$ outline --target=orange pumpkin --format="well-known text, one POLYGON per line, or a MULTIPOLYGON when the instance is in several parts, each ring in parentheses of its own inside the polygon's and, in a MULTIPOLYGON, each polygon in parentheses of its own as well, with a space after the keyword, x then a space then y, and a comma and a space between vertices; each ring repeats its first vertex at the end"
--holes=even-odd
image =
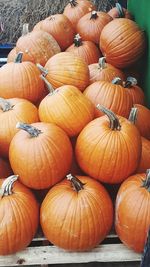
POLYGON ((28 123, 38 122, 39 121, 38 112, 37 108, 30 102, 24 99, 14 98, 5 100, 7 99, 0 98, 0 155, 4 157, 8 157, 9 148, 11 140, 18 131, 16 128, 16 123, 18 122, 18 118, 21 121, 25 121, 28 123))
POLYGON ((13 172, 11 168, 10 164, 8 160, 3 158, 0 158, 0 178, 3 178, 8 177, 8 176, 13 174, 13 172))
POLYGON ((15 253, 26 248, 31 242, 37 230, 39 218, 39 210, 37 202, 34 196, 29 189, 24 186, 20 182, 16 181, 18 177, 13 175, 4 180, 5 179, 0 179, 0 222, 1 220, 0 229, 0 255, 6 255, 15 253))
POLYGON ((14 137, 11 142, 9 152, 9 157, 11 166, 15 174, 18 173, 20 178, 20 181, 27 186, 34 189, 43 189, 48 188, 63 179, 66 174, 69 170, 71 166, 72 158, 72 146, 68 136, 62 129, 55 125, 50 123, 41 123, 34 123, 30 125, 25 123, 18 123, 16 127, 22 129, 14 137))
POLYGON ((123 18, 132 19, 132 15, 131 14, 127 9, 122 7, 119 3, 116 3, 116 6, 110 9, 108 13, 113 19, 119 18, 123 18))
POLYGON ((150 186, 150 172, 147 173, 137 174, 130 176, 127 180, 123 182, 118 192, 116 200, 115 215, 115 228, 118 235, 122 242, 127 246, 137 252, 142 252, 144 248, 144 244, 145 244, 150 224, 150 214, 149 210, 150 202, 150 192, 149 194, 150 186))
POLYGON ((141 159, 137 169, 136 172, 141 173, 146 172, 146 171, 150 166, 150 155, 149 157, 150 153, 150 140, 147 139, 143 137, 141 137, 142 143, 142 150, 141 159))
POLYGON ((113 184, 122 182, 124 180, 137 169, 140 160, 141 154, 141 137, 139 132, 137 128, 125 118, 117 116, 111 111, 103 107, 98 107, 108 116, 103 116, 92 121, 82 130, 78 136, 75 149, 76 158, 79 165, 84 172, 94 178, 103 182, 113 184))
POLYGON ((146 43, 144 31, 141 30, 137 24, 133 21, 126 18, 119 18, 114 20, 113 20, 104 27, 101 33, 99 44, 100 49, 105 57, 107 62, 119 68, 125 68, 131 65, 137 61, 143 55, 145 51, 145 47, 146 43))
POLYGON ((138 86, 137 85, 137 80, 134 78, 129 76, 124 83, 123 86, 128 89, 128 93, 129 93, 133 102, 133 104, 139 104, 144 105, 145 101, 145 98, 143 90, 138 86))
POLYGON ((40 215, 40 220, 43 231, 48 240, 54 244, 64 249, 71 251, 83 251, 90 250, 99 244, 106 236, 109 232, 112 226, 113 214, 113 209, 112 202, 105 188, 101 184, 86 176, 77 176, 75 177, 69 174, 66 179, 56 185, 49 191, 44 200, 41 206, 40 215))

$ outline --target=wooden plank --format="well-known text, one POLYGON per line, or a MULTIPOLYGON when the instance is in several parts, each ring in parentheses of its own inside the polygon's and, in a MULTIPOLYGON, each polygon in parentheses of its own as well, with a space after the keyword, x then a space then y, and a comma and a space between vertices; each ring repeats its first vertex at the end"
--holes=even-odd
POLYGON ((132 262, 141 260, 141 255, 132 251, 127 248, 122 244, 108 244, 104 245, 100 245, 91 251, 85 252, 68 252, 54 246, 29 247, 24 250, 13 255, 3 256, 0 257, 0 266, 12 266, 31 265, 54 264, 80 263, 95 262, 132 262))

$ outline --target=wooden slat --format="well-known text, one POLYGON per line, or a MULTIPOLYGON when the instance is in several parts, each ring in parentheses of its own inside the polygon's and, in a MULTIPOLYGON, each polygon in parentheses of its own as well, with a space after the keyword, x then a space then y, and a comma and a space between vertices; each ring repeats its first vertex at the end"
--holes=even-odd
POLYGON ((31 265, 54 264, 80 263, 95 262, 127 262, 131 261, 132 262, 141 260, 141 255, 132 251, 127 248, 122 244, 108 244, 104 245, 100 245, 91 251, 87 252, 78 252, 80 253, 72 252, 68 252, 53 246, 30 247, 29 247, 22 251, 13 255, 5 256, 0 256, 0 266, 12 266, 31 265))

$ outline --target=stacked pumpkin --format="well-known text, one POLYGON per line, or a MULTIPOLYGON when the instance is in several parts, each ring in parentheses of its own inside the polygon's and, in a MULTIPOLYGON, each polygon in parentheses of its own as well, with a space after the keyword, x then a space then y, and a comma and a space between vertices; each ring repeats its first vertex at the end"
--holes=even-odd
MULTIPOLYGON (((145 138, 150 138, 148 122, 143 126, 144 116, 149 116, 149 111, 144 105, 144 95, 135 78, 126 76, 124 69, 133 65, 144 54, 145 42, 144 34, 134 22, 128 18, 113 18, 117 16, 128 16, 127 11, 119 7, 119 14, 116 9, 107 13, 97 11, 90 1, 84 0, 70 0, 63 13, 52 15, 36 24, 33 31, 29 32, 28 25, 24 25, 22 35, 18 40, 15 47, 8 57, 8 63, 0 69, 0 154, 2 158, 2 169, 1 178, 9 177, 1 182, 0 217, 4 224, 0 226, 0 254, 4 255, 12 253, 24 248, 30 243, 36 232, 39 221, 46 237, 54 244, 65 249, 76 251, 80 251, 92 249, 102 241, 110 231, 113 221, 113 203, 103 183, 113 184, 122 183, 117 197, 116 210, 116 230, 123 242, 139 251, 143 249, 149 222, 149 213, 144 210, 146 218, 143 223, 144 231, 139 248, 134 247, 127 236, 133 229, 126 233, 122 227, 128 213, 122 213, 125 203, 121 204, 120 195, 124 189, 124 184, 128 183, 128 177, 138 171, 145 172, 149 165, 147 158, 150 148, 149 141, 145 138), (37 201, 34 195, 34 191, 45 194, 42 204, 37 201), (136 120, 130 111, 133 106, 139 109, 136 120), (5 161, 8 161, 5 172, 5 161), (39 217, 39 203, 41 205, 39 217), (3 247, 4 239, 7 241, 3 247)), ((142 190, 147 193, 149 186, 149 176, 144 181, 142 190)), ((140 182, 146 174, 137 175, 140 182)), ((129 193, 132 188, 129 181, 129 193)), ((129 179, 136 180, 135 176, 129 179)), ((132 219, 128 224, 130 226, 132 219)))

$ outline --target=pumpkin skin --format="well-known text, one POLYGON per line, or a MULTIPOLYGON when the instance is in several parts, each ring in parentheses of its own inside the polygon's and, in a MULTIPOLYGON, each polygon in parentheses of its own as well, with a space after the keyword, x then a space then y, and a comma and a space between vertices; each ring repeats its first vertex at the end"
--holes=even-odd
POLYGON ((143 186, 146 176, 145 172, 141 174, 137 174, 130 176, 127 180, 123 182, 118 192, 116 200, 115 213, 115 228, 118 235, 122 242, 127 246, 137 252, 142 252, 145 244, 150 223, 150 215, 149 210, 150 200, 149 185, 147 182, 147 187, 143 186))
MULTIPOLYGON (((0 68, 0 97, 8 99, 9 98, 23 98, 28 100, 34 103, 38 102, 43 96, 46 93, 45 90, 43 81, 40 78, 40 72, 36 66, 31 62, 21 62, 21 60, 17 59, 17 62, 11 62, 4 65, 0 68)), ((20 57, 18 56, 22 53, 19 53, 17 57, 20 57)))
POLYGON ((101 11, 97 12, 95 11, 91 11, 93 12, 88 13, 81 18, 78 22, 76 29, 77 33, 78 32, 84 41, 85 40, 91 41, 97 44, 99 44, 99 40, 101 33, 101 32, 105 25, 109 23, 113 19, 106 13, 101 11))
MULTIPOLYGON (((124 87, 128 89, 128 93, 129 93, 132 99, 134 105, 135 104, 139 104, 144 105, 145 101, 145 96, 143 90, 137 85, 131 85, 133 84, 129 85, 129 87, 125 85, 124 87)), ((132 77, 131 78, 132 80, 132 77)))
POLYGON ((40 220, 42 228, 46 237, 54 244, 64 249, 71 251, 84 251, 89 250, 93 248, 97 245, 104 239, 111 229, 113 217, 113 211, 112 202, 105 188, 101 184, 86 176, 77 176, 76 178, 80 180, 82 188, 78 193, 71 185, 70 181, 64 180, 56 185, 49 191, 44 200, 41 207, 40 214, 40 220))
POLYGON ((73 86, 65 85, 67 86, 62 86, 52 92, 45 97, 41 102, 39 106, 39 115, 40 121, 53 123, 60 127, 61 128, 70 136, 75 136, 80 133, 80 131, 84 128, 87 123, 91 121, 94 117, 94 112, 95 108, 93 104, 83 95, 81 91, 77 88, 73 86))
POLYGON ((8 177, 8 176, 13 174, 13 172, 11 168, 10 164, 8 160, 3 158, 0 158, 0 178, 8 177))
MULTIPOLYGON (((0 237, 1 235, 0 242, 0 255, 6 255, 11 254, 24 249, 30 244, 37 230, 39 218, 39 208, 36 200, 34 196, 29 189, 20 183, 21 182, 16 181, 13 185, 12 191, 12 195, 4 195, 0 200, 0 237)), ((1 187, 5 179, 0 179, 0 185, 1 187)))
POLYGON ((58 53, 61 51, 59 46, 57 42, 53 37, 53 36, 44 31, 40 30, 36 31, 33 31, 26 34, 20 37, 17 41, 16 45, 16 49, 17 53, 21 51, 23 52, 23 61, 30 61, 36 64, 36 63, 40 63, 41 65, 45 65, 49 58, 58 53))
POLYGON ((138 173, 142 173, 146 172, 146 171, 150 166, 150 156, 149 158, 150 152, 150 140, 147 139, 143 137, 141 137, 142 143, 142 150, 141 159, 138 167, 136 171, 138 173))
POLYGON ((135 122, 134 123, 135 125, 138 129, 141 135, 142 136, 150 140, 150 119, 149 121, 150 115, 150 110, 146 107, 142 105, 138 104, 135 104, 134 107, 137 108, 137 117, 135 122))
POLYGON ((71 0, 73 1, 69 1, 69 2, 66 6, 63 13, 71 22, 75 30, 76 28, 76 26, 80 18, 84 16, 86 14, 92 11, 93 10, 95 10, 95 6, 89 1, 85 0, 71 0))
POLYGON ((19 131, 16 129, 16 125, 19 119, 21 121, 25 121, 28 123, 38 122, 39 120, 38 111, 36 107, 30 102, 24 99, 14 98, 10 99, 6 99, 8 100, 0 99, 0 155, 4 157, 8 157, 10 143, 15 134, 19 131))
MULTIPOLYGON (((96 179, 106 183, 114 184, 122 182, 124 180, 137 169, 140 160, 141 154, 141 138, 139 132, 136 127, 129 122, 126 118, 118 116, 119 117, 110 122, 106 116, 101 117, 96 119, 91 122, 82 130, 78 136, 75 149, 76 158, 79 165, 82 170, 87 174, 96 179)), ((106 111, 108 109, 102 108, 106 111)))
MULTIPOLYGON (((72 159, 72 146, 68 136, 62 129, 55 125, 50 123, 34 123, 24 128, 31 128, 33 135, 26 132, 28 130, 20 130, 14 137, 11 142, 9 152, 9 157, 11 166, 14 172, 19 174, 20 181, 27 186, 33 189, 45 189, 50 187, 64 178, 64 177, 69 170, 71 165, 72 159)), ((23 129, 22 124, 17 127, 23 129)))
POLYGON ((119 68, 125 68, 133 64, 144 54, 145 50, 146 41, 145 40, 145 35, 144 33, 134 21, 124 18, 119 18, 114 20, 113 20, 104 27, 101 33, 99 44, 100 49, 105 57, 107 62, 119 68))
MULTIPOLYGON (((73 43, 75 32, 70 21, 65 15, 61 14, 54 14, 56 15, 51 15, 51 16, 45 19, 39 24, 39 28, 44 31, 47 32, 52 35, 59 45, 62 51, 63 51, 73 43)), ((36 30, 36 26, 35 28, 32 30, 36 30)))
POLYGON ((47 79, 54 88, 57 88, 63 85, 72 85, 76 87, 80 90, 82 91, 88 86, 89 82, 89 72, 88 65, 80 58, 68 52, 62 52, 58 54, 49 59, 45 65, 46 73, 45 75, 47 79))
POLYGON ((131 14, 127 9, 122 7, 119 3, 116 3, 116 6, 110 9, 108 13, 113 19, 119 18, 123 18, 132 19, 132 15, 131 14))

